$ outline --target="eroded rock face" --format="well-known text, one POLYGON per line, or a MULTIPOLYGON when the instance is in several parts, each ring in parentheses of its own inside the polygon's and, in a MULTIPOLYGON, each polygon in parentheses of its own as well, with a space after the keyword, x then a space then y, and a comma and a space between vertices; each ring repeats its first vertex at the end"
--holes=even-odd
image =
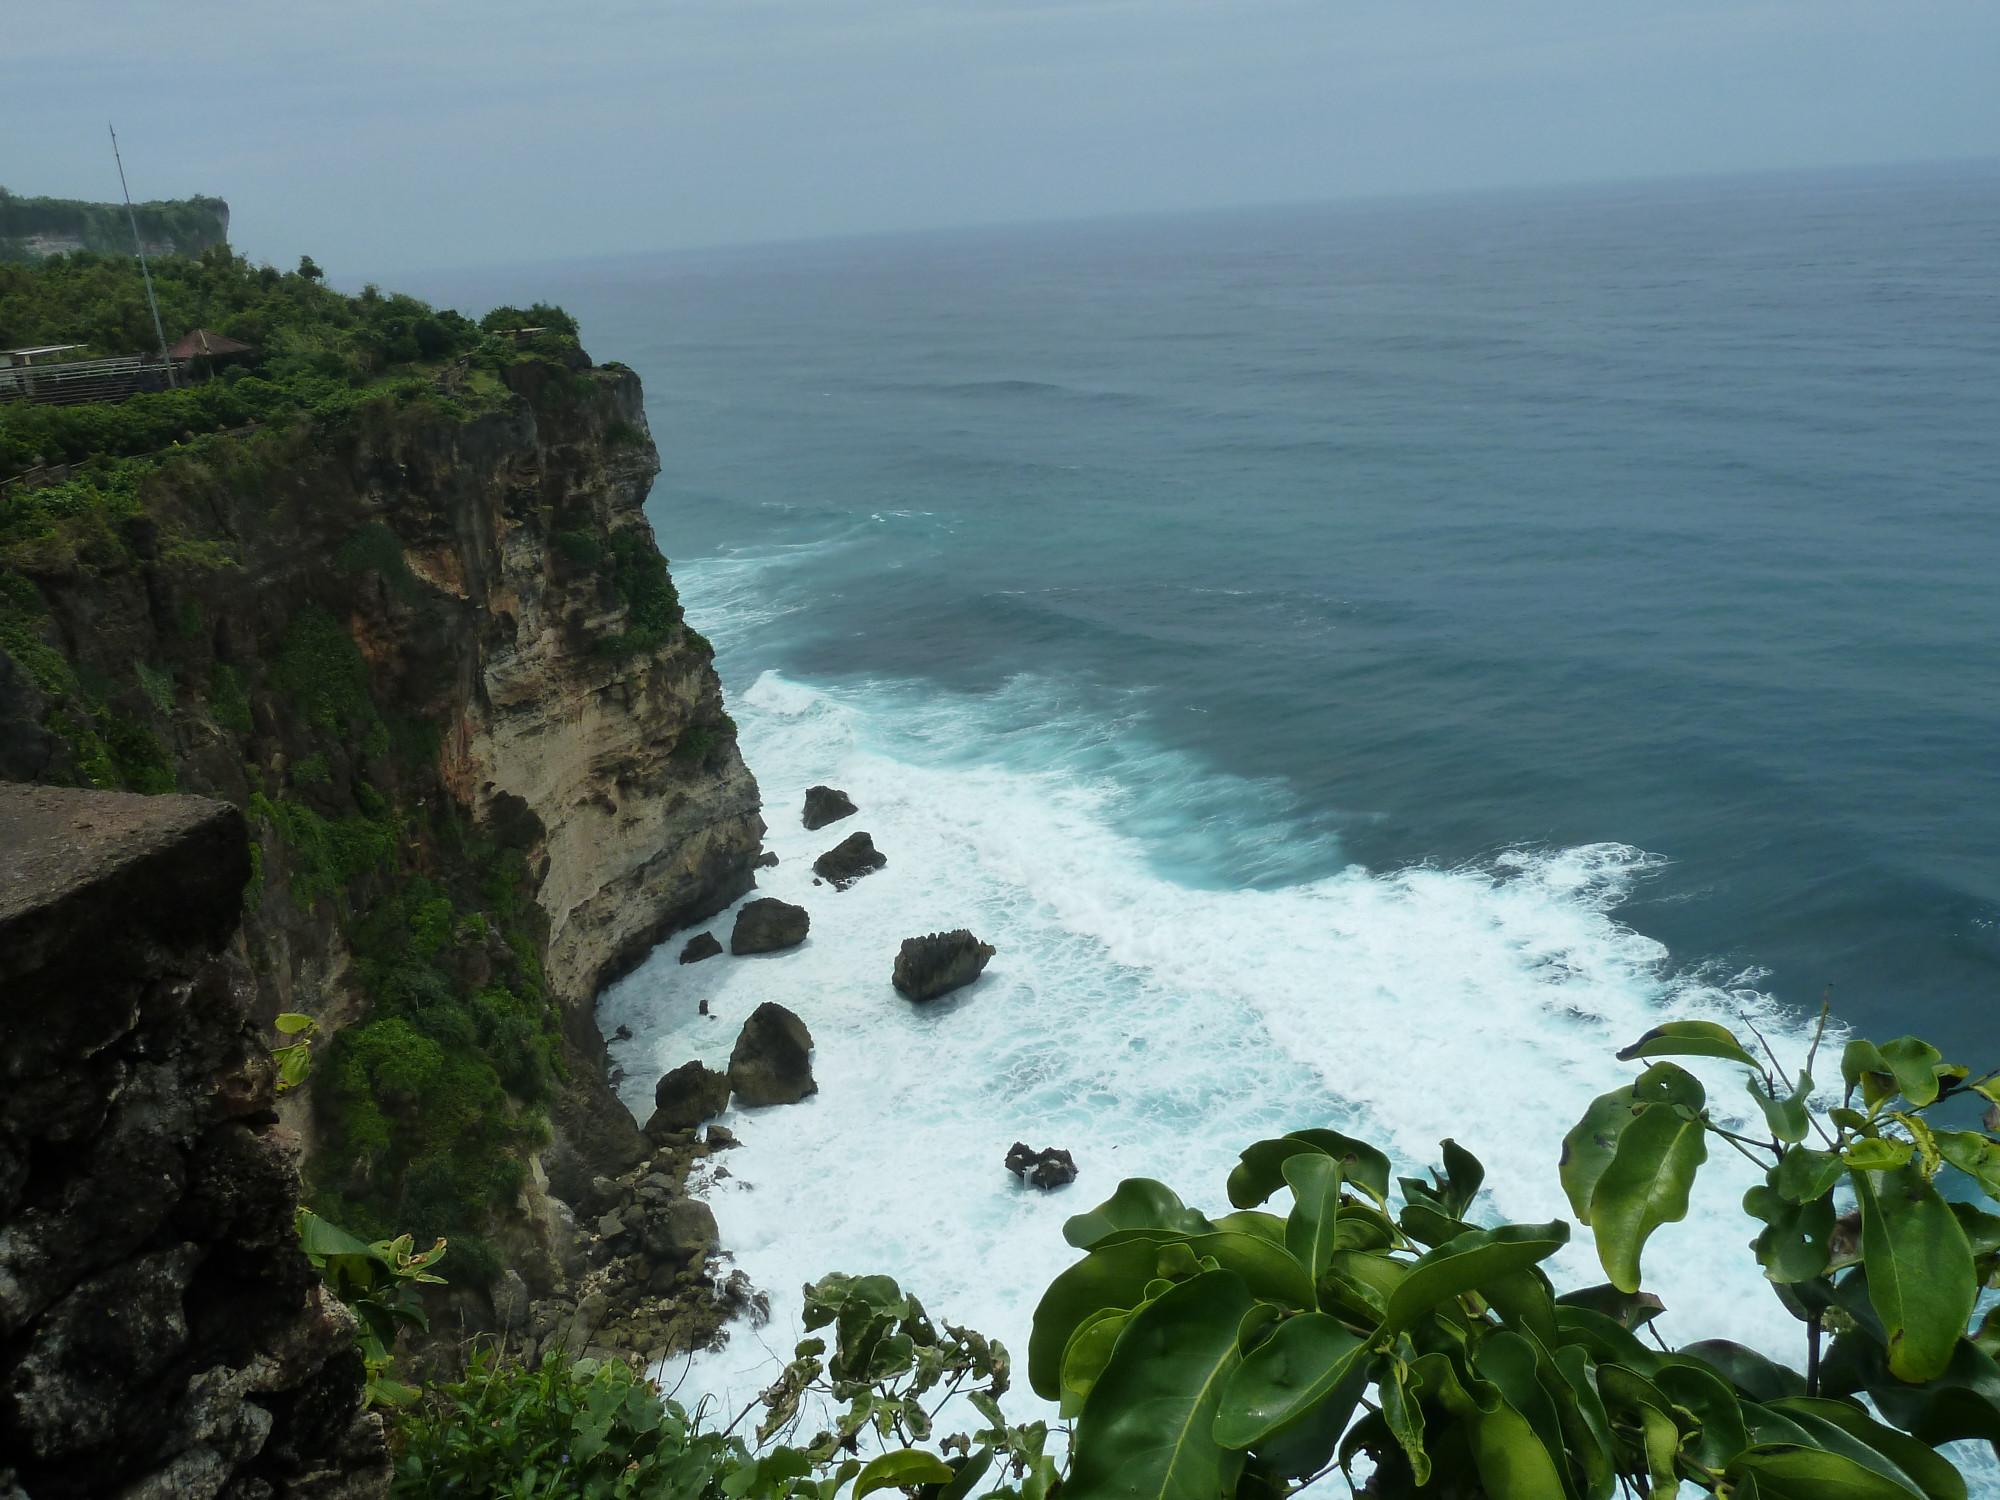
POLYGON ((996 951, 992 945, 981 942, 967 929, 905 939, 893 967, 892 981, 896 989, 910 999, 922 1002, 965 986, 977 978, 996 951))
POLYGON ((739 910, 732 932, 730 951, 736 955, 754 954, 780 950, 796 946, 804 941, 809 932, 810 918, 805 908, 767 897, 748 902, 739 910))
POLYGON ((816 785, 807 790, 803 811, 803 824, 809 830, 815 830, 853 814, 858 810, 845 792, 823 785, 816 785))
POLYGON ((145 797, 0 784, 0 1456, 34 1498, 240 1494, 381 1496, 391 1478, 379 1417, 365 1413, 352 1315, 327 1295, 299 1248, 291 1217, 299 1195, 296 1138, 276 1122, 269 1044, 254 1019, 255 989, 233 946, 249 859, 245 823, 231 806, 188 796, 145 797))
POLYGON ((749 1107, 794 1103, 818 1091, 809 1063, 813 1042, 809 1030, 796 1014, 773 1001, 760 1005, 747 1020, 732 1051, 727 1078, 739 1104, 749 1107))
POLYGON ((839 890, 843 890, 864 876, 887 865, 887 858, 874 847, 870 834, 857 831, 815 860, 812 870, 839 890))
POLYGON ((730 1085, 727 1074, 711 1070, 695 1059, 663 1075, 656 1085, 655 1096, 656 1109, 645 1128, 647 1136, 657 1139, 662 1132, 692 1130, 728 1108, 730 1085))

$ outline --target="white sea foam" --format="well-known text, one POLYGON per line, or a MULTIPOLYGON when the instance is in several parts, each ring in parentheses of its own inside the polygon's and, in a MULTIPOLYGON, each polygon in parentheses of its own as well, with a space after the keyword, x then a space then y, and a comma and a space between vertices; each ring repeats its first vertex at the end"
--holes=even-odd
MULTIPOLYGON (((739 1327, 726 1351, 696 1360, 689 1385, 740 1406, 799 1338, 799 1286, 831 1269, 894 1274, 940 1315, 1001 1337, 1021 1356, 1039 1292, 1073 1257, 1059 1226, 1131 1175, 1160 1177, 1198 1206, 1226 1212, 1223 1181, 1241 1145, 1288 1128, 1329 1123, 1378 1142, 1408 1171, 1433 1161, 1445 1135, 1473 1148, 1489 1169, 1481 1216, 1529 1221, 1570 1216, 1555 1173, 1557 1143, 1594 1095, 1632 1076, 1611 1054, 1665 1015, 1732 1017, 1750 1009, 1788 1045, 1787 1026, 1754 991, 1725 992, 1675 972, 1661 947, 1607 914, 1652 860, 1621 845, 1510 853, 1478 869, 1353 870, 1273 889, 1201 889, 1165 876, 1144 827, 1147 807, 1206 804, 1215 837, 1287 836, 1268 788, 1224 787, 1182 757, 1143 748, 1135 729, 1077 718, 1053 687, 1024 680, 991 697, 956 697, 887 684, 824 690, 764 672, 731 693, 745 751, 763 786, 778 868, 761 872, 759 890, 809 907, 813 935, 791 953, 678 965, 678 936, 602 998, 601 1023, 633 1030, 615 1049, 630 1104, 645 1113, 653 1078, 693 1056, 721 1066, 745 1015, 768 999, 793 1008, 813 1029, 819 1094, 802 1104, 726 1115, 743 1144, 707 1192, 734 1260, 774 1301, 770 1328, 739 1327), (958 995, 916 1007, 892 991, 888 972, 902 937, 966 925, 999 948, 984 978, 958 995), (810 860, 854 829, 869 830, 890 864, 843 893, 812 883, 810 860), (1019 1187, 1000 1165, 1013 1140, 1072 1149, 1083 1176, 1050 1196, 1019 1187), (815 781, 849 790, 861 813, 817 834, 800 828, 796 808, 815 781), (1218 809, 1234 798, 1243 827, 1218 809)), ((1669 1339, 1727 1335, 1796 1360, 1797 1331, 1758 1276, 1738 1205, 1750 1168, 1726 1152, 1711 1159, 1687 1221, 1661 1230, 1648 1257, 1649 1283, 1667 1300, 1669 1339)), ((734 562, 681 569, 692 612, 727 641, 758 569, 734 562)), ((1560 1284, 1602 1280, 1585 1232, 1553 1269, 1560 1284)), ((1748 1104, 1728 1068, 1704 1069, 1723 1112, 1748 1104)))

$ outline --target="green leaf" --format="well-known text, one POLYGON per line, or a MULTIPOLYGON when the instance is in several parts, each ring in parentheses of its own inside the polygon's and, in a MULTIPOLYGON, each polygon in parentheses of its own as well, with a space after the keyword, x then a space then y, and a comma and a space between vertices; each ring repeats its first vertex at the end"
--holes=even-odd
POLYGON ((1433 1247, 1477 1227, 1447 1214, 1433 1204, 1419 1200, 1406 1202, 1398 1217, 1398 1222, 1404 1234, 1410 1239, 1429 1247, 1433 1247))
POLYGON ((1815 1279, 1826 1271, 1832 1260, 1828 1246, 1837 1218, 1831 1198, 1818 1198, 1804 1204, 1788 1201, 1774 1185, 1780 1169, 1772 1169, 1769 1184, 1751 1187, 1742 1198, 1745 1212, 1767 1223, 1751 1246, 1769 1281, 1788 1284, 1815 1279))
POLYGON ((1718 1471, 1750 1444, 1750 1437, 1735 1389, 1726 1379, 1696 1362, 1667 1362, 1653 1375, 1655 1386, 1675 1404, 1692 1414, 1702 1424, 1692 1447, 1693 1456, 1705 1467, 1718 1471))
POLYGON ((1132 1318, 1086 1403, 1075 1428, 1072 1470, 1062 1492, 1070 1500, 1211 1500, 1232 1490, 1242 1461, 1216 1444, 1214 1419, 1225 1386, 1241 1364, 1236 1332, 1253 1299, 1241 1278, 1228 1270, 1209 1271, 1177 1286, 1132 1318))
POLYGON ((1416 1485, 1421 1488, 1429 1483, 1432 1465, 1424 1444, 1425 1421, 1421 1405, 1408 1385, 1409 1369, 1399 1361, 1389 1360, 1377 1383, 1382 1415, 1388 1429, 1408 1458, 1416 1485))
POLYGON ((1528 1339, 1516 1333, 1505 1331, 1491 1335, 1480 1347, 1474 1362, 1477 1374, 1492 1384, 1511 1408, 1523 1417, 1560 1471, 1560 1457, 1566 1450, 1559 1407, 1541 1382, 1535 1347, 1528 1339))
POLYGON ((1236 1211, 1214 1220, 1213 1227, 1215 1232, 1250 1234, 1281 1246, 1286 1243, 1286 1220, 1276 1215, 1252 1209, 1236 1211))
POLYGON ((1202 1214, 1185 1206, 1180 1198, 1166 1185, 1150 1179, 1138 1178, 1123 1180, 1111 1197, 1090 1211, 1068 1219, 1062 1232, 1068 1244, 1086 1250, 1109 1234, 1129 1229, 1168 1229, 1191 1235, 1211 1232, 1215 1226, 1202 1214))
POLYGON ((1822 1197, 1831 1192, 1841 1177, 1844 1166, 1838 1153, 1821 1151, 1795 1145, 1786 1151, 1779 1164, 1772 1182, 1781 1196, 1794 1203, 1806 1203, 1822 1197))
POLYGON ((1441 1195, 1445 1210, 1461 1219, 1475 1201, 1484 1179, 1484 1167, 1471 1152, 1458 1145, 1454 1139, 1446 1138, 1440 1142, 1442 1163, 1446 1174, 1441 1195))
MULTIPOLYGON (((1214 1426, 1214 1439, 1228 1449, 1251 1448, 1303 1421, 1321 1403, 1343 1391, 1357 1371, 1364 1370, 1368 1344, 1335 1319, 1317 1312, 1288 1319, 1269 1340, 1245 1357, 1223 1391, 1214 1426)), ((1356 1383, 1348 1404, 1360 1394, 1356 1383)))
POLYGON ((1915 1383, 1933 1379, 1945 1370, 1970 1321, 1978 1290, 1969 1242, 1948 1204, 1919 1171, 1906 1167, 1894 1173, 1851 1172, 1850 1176, 1862 1213, 1863 1258, 1870 1300, 1886 1331, 1889 1368, 1898 1379, 1915 1383))
POLYGON ((1773 1403, 1779 1410, 1809 1416, 1836 1427, 1886 1460, 1899 1472, 1895 1476, 1918 1487, 1929 1500, 1966 1500, 1967 1488, 1964 1478, 1953 1465, 1925 1443, 1875 1421, 1856 1404, 1829 1399, 1797 1397, 1773 1403))
POLYGON ((1065 1348, 1061 1373, 1062 1395, 1060 1413, 1065 1418, 1074 1417, 1081 1409, 1090 1390, 1107 1366, 1119 1335, 1137 1310, 1130 1312, 1102 1312, 1094 1314, 1078 1327, 1065 1348))
POLYGON ((1142 1240, 1098 1248, 1060 1274, 1045 1291, 1034 1313, 1029 1349, 1029 1378, 1032 1389, 1046 1401, 1060 1401, 1061 1359, 1073 1332, 1091 1315, 1105 1309, 1123 1311, 1144 1302, 1146 1287, 1156 1276, 1158 1245, 1151 1241, 1142 1240))
POLYGON ((1286 1227, 1286 1248, 1315 1282, 1325 1272, 1336 1249, 1342 1248, 1336 1240, 1340 1211, 1342 1180, 1339 1164, 1329 1156, 1315 1154, 1294 1156, 1283 1163, 1283 1171, 1294 1196, 1294 1205, 1286 1227))
POLYGON ((1619 1136, 1634 1120, 1636 1107, 1632 1086, 1624 1086, 1595 1098, 1580 1121, 1564 1138, 1559 1167, 1560 1180, 1574 1212, 1582 1223, 1589 1225, 1591 1198, 1597 1182, 1614 1157, 1619 1136))
POLYGON ((1435 1353, 1420 1358, 1412 1367, 1426 1397, 1435 1399, 1463 1424, 1484 1495, 1490 1500, 1552 1500, 1566 1491, 1555 1459, 1525 1416, 1510 1405, 1491 1382, 1474 1378, 1461 1383, 1448 1357, 1435 1353))
POLYGON ((1848 1042, 1843 1050, 1842 1069, 1844 1083, 1850 1093, 1858 1084, 1862 1089, 1864 1101, 1871 1110, 1880 1102, 1894 1095, 1899 1087, 1891 1065, 1874 1044, 1863 1039, 1856 1038, 1848 1042))
POLYGON ((1921 1108, 1934 1102, 1939 1094, 1938 1068, 1943 1056, 1935 1047, 1914 1037, 1903 1036, 1881 1045, 1878 1054, 1889 1067, 1903 1096, 1914 1106, 1921 1108))
POLYGON ((1818 1448, 1783 1444, 1761 1444, 1746 1451, 1730 1464, 1725 1474, 1732 1485, 1754 1477, 1760 1494, 1773 1500, 1917 1500, 1918 1492, 1878 1473, 1847 1456, 1818 1448))
POLYGON ((276 1030, 283 1034, 294 1035, 316 1027, 315 1019, 307 1015, 295 1013, 280 1013, 275 1019, 273 1024, 276 1030))
POLYGON ((1540 1225, 1505 1225, 1489 1230, 1475 1230, 1454 1239, 1420 1257, 1390 1296, 1383 1330, 1390 1333, 1409 1326, 1414 1319, 1435 1306, 1547 1259, 1570 1240, 1569 1224, 1560 1220, 1540 1225))
POLYGON ((1757 1075, 1746 1078, 1746 1088, 1761 1110, 1774 1137, 1780 1141, 1795 1144, 1804 1140, 1810 1129, 1810 1118, 1807 1103, 1815 1086, 1809 1073, 1801 1073, 1798 1085, 1790 1097, 1781 1099, 1765 1092, 1757 1075))
POLYGON ((1783 1397, 1804 1394, 1805 1379, 1796 1372, 1741 1344, 1719 1339, 1700 1341, 1677 1350, 1677 1358, 1697 1360, 1716 1371, 1752 1401, 1767 1402, 1783 1397))
POLYGON ((1626 1293, 1608 1282, 1563 1293, 1554 1299, 1558 1306, 1586 1308, 1617 1322, 1625 1329, 1638 1329, 1667 1310, 1660 1298, 1649 1292, 1626 1293))
POLYGON ((1591 1199, 1591 1218, 1599 1257, 1610 1281, 1624 1291, 1637 1292, 1641 1283, 1641 1255, 1646 1241, 1659 1225, 1684 1219, 1695 1174, 1708 1157, 1703 1122, 1687 1117, 1683 1107, 1665 1102, 1647 1105, 1619 1137, 1613 1159, 1596 1182, 1591 1199))
POLYGON ((857 1476, 852 1494, 854 1500, 859 1500, 877 1490, 891 1487, 908 1489, 927 1484, 949 1484, 957 1477, 955 1471, 934 1455, 915 1449, 904 1448, 884 1453, 866 1464, 857 1476))
POLYGON ((1585 1478, 1584 1491, 1589 1500, 1608 1500, 1616 1488, 1615 1451, 1608 1414, 1605 1409, 1586 1350, 1574 1344, 1552 1349, 1551 1359, 1569 1390, 1573 1424, 1569 1433, 1570 1454, 1581 1468, 1585 1478))
POLYGON ((1277 1302, 1292 1308, 1311 1309, 1315 1304, 1312 1278, 1286 1248, 1255 1234, 1220 1231, 1185 1241, 1187 1248, 1199 1262, 1212 1259, 1221 1267, 1238 1273, 1258 1299, 1277 1302))
POLYGON ((1635 1043, 1615 1054, 1621 1060, 1674 1056, 1698 1056, 1717 1057, 1758 1067, 1758 1062, 1740 1043, 1729 1029, 1713 1022, 1693 1021, 1675 1021, 1651 1029, 1635 1043))
POLYGON ((2000 1199, 2000 1145, 1984 1134, 1973 1132, 1936 1132, 1934 1137, 1940 1154, 1946 1162, 1971 1176, 1990 1198, 2000 1199))
POLYGON ((358 1256, 373 1261, 381 1259, 370 1246, 308 1210, 300 1207, 295 1215, 301 1248, 309 1257, 358 1256))
POLYGON ((1387 1199, 1392 1166, 1387 1155, 1369 1144, 1328 1129, 1312 1128, 1290 1133, 1286 1138, 1306 1142, 1325 1152, 1340 1163, 1343 1179, 1362 1187, 1379 1201, 1387 1199))
POLYGON ((1588 1350, 1593 1361, 1601 1365, 1622 1364, 1643 1374, 1657 1367, 1663 1356, 1644 1344, 1631 1332, 1612 1318, 1588 1308, 1559 1304, 1555 1313, 1562 1343, 1588 1350))
POLYGON ((1863 1172, 1896 1170, 1909 1162, 1914 1154, 1914 1146, 1906 1140, 1864 1137, 1852 1142, 1841 1154, 1846 1165, 1853 1170, 1863 1172))

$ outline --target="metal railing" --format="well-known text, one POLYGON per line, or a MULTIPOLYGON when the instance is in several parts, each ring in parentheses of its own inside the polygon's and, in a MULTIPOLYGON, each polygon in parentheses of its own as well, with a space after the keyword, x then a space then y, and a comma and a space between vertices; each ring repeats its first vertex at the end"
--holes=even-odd
POLYGON ((168 363, 142 356, 118 356, 50 364, 0 367, 0 403, 19 402, 60 405, 123 400, 139 392, 165 390, 171 386, 168 363))

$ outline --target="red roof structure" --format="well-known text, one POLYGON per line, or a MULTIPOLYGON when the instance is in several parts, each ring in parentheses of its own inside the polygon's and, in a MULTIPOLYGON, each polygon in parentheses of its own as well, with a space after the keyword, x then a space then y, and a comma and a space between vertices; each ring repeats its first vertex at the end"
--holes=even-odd
POLYGON ((251 345, 202 329, 197 329, 175 344, 168 352, 171 359, 189 359, 201 356, 214 356, 250 352, 251 345))

